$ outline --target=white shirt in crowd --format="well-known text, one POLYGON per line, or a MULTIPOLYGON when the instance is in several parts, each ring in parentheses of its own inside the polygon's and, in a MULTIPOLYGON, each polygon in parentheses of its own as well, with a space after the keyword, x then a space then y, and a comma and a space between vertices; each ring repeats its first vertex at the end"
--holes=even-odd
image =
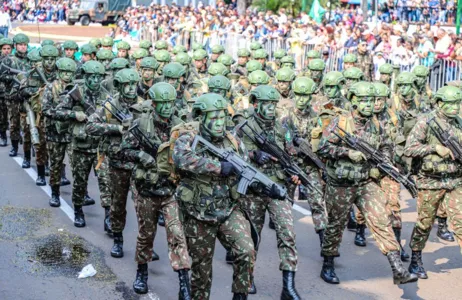
POLYGON ((9 14, 5 12, 1 12, 3 13, 0 13, 0 27, 8 27, 10 30, 11 26, 11 23, 9 14))

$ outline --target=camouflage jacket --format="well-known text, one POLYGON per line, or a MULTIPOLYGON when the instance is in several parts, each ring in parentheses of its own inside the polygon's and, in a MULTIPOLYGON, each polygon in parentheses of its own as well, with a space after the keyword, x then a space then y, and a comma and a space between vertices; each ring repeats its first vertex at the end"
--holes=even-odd
POLYGON ((0 81, 5 84, 5 98, 10 101, 19 101, 19 97, 20 81, 16 78, 18 74, 14 74, 14 72, 19 71, 26 72, 30 70, 30 63, 27 57, 19 55, 19 53, 15 53, 17 54, 7 56, 2 59, 2 66, 0 69, 2 72, 0 75, 0 81), (5 66, 3 71, 3 66, 5 66))
POLYGON ((219 159, 207 151, 203 151, 203 147, 199 144, 195 150, 191 150, 191 145, 194 139, 195 134, 201 134, 204 138, 208 139, 216 146, 220 148, 230 148, 240 154, 245 160, 247 154, 244 146, 238 138, 233 137, 228 131, 223 139, 216 139, 212 140, 206 135, 199 133, 199 122, 194 122, 183 125, 186 127, 191 126, 194 130, 185 130, 180 132, 179 136, 174 145, 173 156, 173 160, 180 179, 175 195, 185 216, 216 225, 222 224, 239 205, 238 201, 240 196, 237 192, 237 178, 234 176, 225 177, 221 176, 221 165, 219 159))
POLYGON ((23 100, 28 102, 31 106, 32 110, 37 114, 42 114, 42 104, 44 92, 46 85, 52 82, 57 79, 57 71, 49 72, 45 72, 40 66, 35 69, 43 74, 47 82, 43 82, 43 81, 37 72, 33 72, 26 77, 24 76, 18 76, 18 79, 20 79, 19 98, 23 100))
POLYGON ((357 62, 356 64, 358 68, 360 68, 363 73, 364 73, 365 81, 369 81, 369 82, 373 80, 374 73, 373 69, 374 67, 372 59, 372 55, 369 50, 362 54, 358 51, 357 56, 357 62))
POLYGON ((277 111, 281 117, 283 113, 286 110, 294 107, 294 99, 295 95, 291 89, 288 93, 284 93, 280 92, 281 96, 279 101, 277 104, 277 111))
POLYGON ((400 121, 401 128, 403 129, 403 133, 406 138, 417 121, 419 114, 427 112, 427 107, 425 103, 421 101, 421 97, 415 89, 409 101, 408 101, 398 94, 394 95, 391 100, 392 102, 390 106, 394 111, 398 113, 400 121))
POLYGON ((83 79, 83 64, 86 62, 80 61, 76 61, 77 69, 75 75, 75 79, 80 80, 78 79, 83 79))
POLYGON ((341 135, 340 131, 336 128, 337 124, 344 130, 360 138, 368 143, 383 155, 384 157, 391 158, 392 144, 384 131, 381 127, 379 122, 375 122, 373 118, 365 118, 354 114, 341 115, 330 122, 330 124, 324 129, 319 146, 318 154, 327 159, 326 167, 328 178, 328 182, 334 185, 344 186, 359 185, 366 183, 370 180, 369 173, 373 166, 368 161, 353 162, 348 155, 349 151, 354 149, 349 147, 336 136, 333 132, 341 135))
POLYGON ((113 75, 109 75, 111 76, 106 76, 104 80, 101 83, 101 85, 102 89, 106 90, 109 94, 114 94, 114 86, 113 75))
POLYGON ((46 85, 42 100, 42 113, 45 118, 46 137, 47 141, 62 143, 67 143, 71 142, 71 127, 72 115, 61 110, 61 107, 67 105, 65 94, 63 94, 66 84, 57 78, 51 83, 46 85))
POLYGON ((248 74, 248 72, 245 65, 242 66, 236 63, 236 64, 231 66, 231 72, 234 73, 238 74, 242 76, 247 76, 248 74))
POLYGON ((416 181, 418 189, 447 189, 451 190, 462 184, 462 164, 456 160, 449 158, 443 158, 436 153, 436 145, 442 145, 434 134, 430 126, 438 126, 432 121, 429 125, 428 121, 432 118, 461 145, 462 141, 462 123, 459 118, 453 119, 447 118, 437 110, 428 114, 419 116, 417 122, 411 131, 407 139, 404 154, 413 158, 413 170, 415 167, 417 175, 416 181))
MULTIPOLYGON (((145 195, 154 190, 168 184, 163 179, 159 180, 159 175, 156 167, 152 168, 145 168, 140 162, 139 156, 142 151, 150 155, 149 149, 144 149, 140 144, 137 138, 132 133, 127 131, 124 134, 121 146, 121 151, 123 156, 127 161, 131 161, 135 163, 135 167, 133 170, 133 176, 136 185, 139 192, 145 195)), ((138 119, 134 121, 134 124, 138 124, 139 128, 144 135, 148 138, 150 142, 158 146, 160 150, 162 144, 168 142, 170 138, 170 132, 173 127, 183 122, 173 115, 168 121, 163 120, 157 115, 152 107, 152 100, 148 100, 143 103, 143 111, 138 119)), ((153 158, 157 161, 157 152, 153 158)))
POLYGON ((142 98, 146 100, 147 99, 149 99, 149 95, 148 93, 150 87, 152 87, 147 85, 141 80, 140 81, 137 85, 137 95, 142 98))
MULTIPOLYGON (((107 151, 110 166, 120 169, 128 170, 132 170, 134 166, 133 162, 125 160, 121 153, 121 148, 120 147, 122 140, 122 124, 104 108, 99 108, 89 117, 85 128, 88 135, 97 136, 105 136, 104 138, 109 145, 107 151)), ((116 94, 111 100, 110 108, 113 109, 116 107, 129 118, 134 119, 138 118, 141 111, 132 106, 136 104, 141 104, 144 100, 138 97, 134 99, 123 99, 120 95, 116 94)))

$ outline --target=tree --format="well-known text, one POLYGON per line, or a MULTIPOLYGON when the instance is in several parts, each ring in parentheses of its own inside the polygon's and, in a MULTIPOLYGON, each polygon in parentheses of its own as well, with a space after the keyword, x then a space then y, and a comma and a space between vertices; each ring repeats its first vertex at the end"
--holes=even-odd
POLYGON ((298 16, 301 10, 301 1, 299 0, 255 0, 252 2, 252 6, 256 7, 259 11, 265 11, 269 10, 273 12, 278 12, 280 8, 284 8, 288 14, 292 14, 294 16, 298 16))

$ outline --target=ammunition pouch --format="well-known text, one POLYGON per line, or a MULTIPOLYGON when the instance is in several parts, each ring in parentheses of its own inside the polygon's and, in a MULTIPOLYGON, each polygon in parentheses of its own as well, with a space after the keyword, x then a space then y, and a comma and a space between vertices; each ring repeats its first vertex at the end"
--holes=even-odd
POLYGON ((421 171, 426 175, 431 177, 432 175, 437 176, 447 176, 447 175, 451 176, 460 173, 460 165, 451 161, 444 159, 438 155, 434 154, 430 154, 432 155, 428 155, 422 159, 421 167, 421 171))
POLYGON ((336 180, 342 180, 346 181, 357 182, 367 180, 369 177, 369 166, 365 164, 355 164, 350 161, 344 159, 334 162, 335 176, 336 180))

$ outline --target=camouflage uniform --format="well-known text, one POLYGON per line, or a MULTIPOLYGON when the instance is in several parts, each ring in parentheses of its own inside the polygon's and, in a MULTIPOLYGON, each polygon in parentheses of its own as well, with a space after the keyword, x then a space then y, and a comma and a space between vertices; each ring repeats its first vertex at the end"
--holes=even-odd
POLYGON ((374 72, 373 70, 374 66, 373 64, 372 57, 373 57, 369 50, 365 51, 367 52, 362 53, 358 50, 357 57, 357 64, 358 68, 360 68, 364 75, 366 81, 372 81, 374 76, 374 72))

